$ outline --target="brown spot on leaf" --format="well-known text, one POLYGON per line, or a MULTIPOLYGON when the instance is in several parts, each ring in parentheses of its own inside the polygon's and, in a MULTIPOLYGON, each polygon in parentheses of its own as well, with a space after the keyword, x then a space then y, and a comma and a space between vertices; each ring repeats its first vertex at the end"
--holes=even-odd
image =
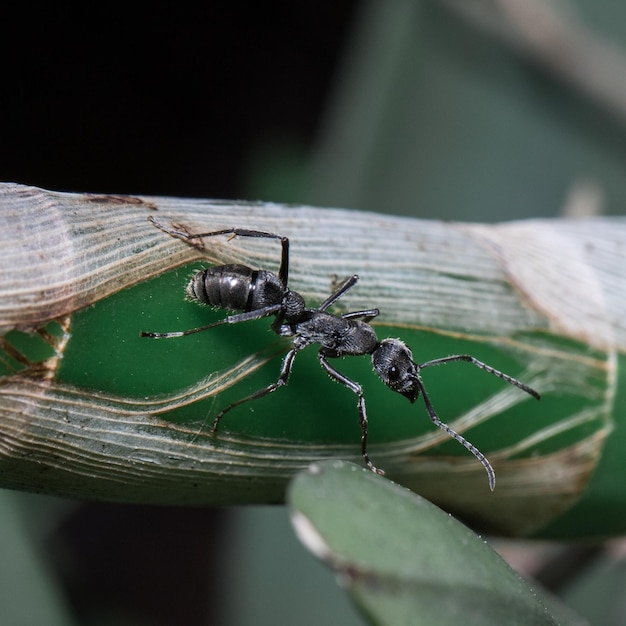
POLYGON ((120 205, 132 205, 137 206, 139 205, 151 210, 158 210, 158 207, 153 203, 138 197, 126 195, 108 194, 99 195, 97 194, 85 194, 87 201, 97 203, 120 205))

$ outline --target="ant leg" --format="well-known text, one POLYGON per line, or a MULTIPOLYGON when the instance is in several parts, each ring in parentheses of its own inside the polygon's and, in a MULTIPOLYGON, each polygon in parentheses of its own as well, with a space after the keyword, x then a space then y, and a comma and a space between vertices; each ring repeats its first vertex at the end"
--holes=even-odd
POLYGON ((140 337, 159 338, 175 338, 193 334, 207 330, 223 324, 233 324, 258 319, 276 314, 280 309, 281 305, 273 305, 264 308, 228 316, 223 319, 208 325, 203 326, 183 331, 161 333, 140 331, 140 337))
POLYGON ((372 309, 368 310, 358 311, 346 313, 340 316, 343 319, 360 319, 364 322, 367 323, 379 315, 379 309, 372 309))
POLYGON ((479 460, 485 469, 488 475, 489 485, 492 492, 495 487, 495 472, 485 455, 466 439, 446 424, 439 419, 434 408, 431 403, 423 384, 418 378, 417 383, 420 389, 421 394, 431 421, 449 435, 464 446, 470 452, 479 460))
POLYGON ((292 368, 294 360, 299 348, 292 348, 284 357, 279 377, 276 382, 256 391, 252 394, 246 397, 232 403, 220 411, 215 417, 210 432, 215 433, 218 429, 219 423, 226 413, 237 406, 253 400, 261 398, 275 391, 279 388, 287 384, 292 368))
MULTIPOLYGON (((357 283, 359 279, 358 275, 355 274, 345 279, 333 293, 318 308, 319 311, 324 311, 331 306, 338 300, 352 287, 357 283)), ((352 319, 363 318, 362 321, 367 322, 379 315, 379 311, 377 308, 366 310, 346 313, 340 316, 342 319, 352 319)))
POLYGON ((361 450, 363 458, 368 469, 380 475, 384 475, 384 471, 375 467, 371 461, 367 452, 368 424, 366 409, 363 391, 360 385, 346 377, 331 366, 328 362, 323 350, 319 350, 318 355, 320 363, 332 379, 340 383, 357 395, 358 399, 358 409, 362 434, 361 441, 361 450))
POLYGON ((172 229, 161 224, 151 216, 147 218, 153 225, 171 236, 187 241, 220 235, 230 234, 236 236, 277 239, 281 241, 282 250, 281 255, 281 261, 278 273, 279 279, 286 289, 288 282, 289 260, 289 239, 286 237, 263 231, 235 228, 231 228, 201 233, 190 233, 183 230, 172 229))
POLYGON ((541 395, 536 391, 518 380, 488 365, 469 355, 453 355, 436 359, 419 364, 418 368, 421 369, 435 365, 444 364, 450 362, 463 361, 468 362, 501 379, 519 388, 539 400, 541 395))
POLYGON ((356 274, 346 278, 332 294, 319 306, 318 311, 324 311, 333 304, 339 299, 352 287, 357 283, 360 278, 356 274))

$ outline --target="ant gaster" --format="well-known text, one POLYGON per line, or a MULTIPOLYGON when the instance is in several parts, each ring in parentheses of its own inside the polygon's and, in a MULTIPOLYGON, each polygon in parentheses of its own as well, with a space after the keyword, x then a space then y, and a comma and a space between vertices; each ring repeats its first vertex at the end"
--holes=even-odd
POLYGON ((336 357, 370 355, 374 370, 388 387, 414 402, 421 395, 428 414, 433 423, 459 442, 481 462, 487 472, 491 491, 495 486, 495 472, 485 455, 461 435, 439 419, 422 382, 420 372, 426 367, 459 361, 468 362, 540 399, 537 392, 514 378, 497 370, 469 355, 454 355, 432 360, 419 364, 414 361, 411 350, 401 340, 388 338, 379 341, 373 328, 368 322, 380 314, 376 308, 335 315, 326 310, 334 304, 359 280, 357 274, 346 278, 332 294, 316 308, 306 308, 303 296, 288 288, 289 254, 289 241, 287 237, 263 231, 233 228, 195 234, 166 227, 149 217, 154 225, 169 235, 188 241, 222 235, 275 239, 281 242, 282 252, 278 274, 265 270, 255 270, 242 264, 229 264, 211 267, 195 273, 187 287, 186 294, 190 300, 235 312, 241 311, 212 324, 180 332, 141 332, 141 337, 162 338, 179 337, 206 330, 225 323, 231 324, 273 316, 272 330, 279 335, 293 338, 293 345, 284 358, 277 381, 225 407, 214 418, 212 432, 216 431, 223 416, 234 407, 265 396, 287 384, 297 353, 312 344, 319 344, 318 357, 320 364, 330 377, 356 394, 361 431, 361 453, 368 468, 379 474, 385 473, 373 465, 367 451, 368 423, 362 387, 335 369, 328 360, 336 357))

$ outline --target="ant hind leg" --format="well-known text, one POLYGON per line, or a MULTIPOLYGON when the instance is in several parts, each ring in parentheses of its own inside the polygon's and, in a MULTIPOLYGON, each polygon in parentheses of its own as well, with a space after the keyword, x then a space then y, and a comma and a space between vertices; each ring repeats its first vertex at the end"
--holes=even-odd
POLYGON ((181 227, 173 228, 169 228, 157 221, 153 216, 147 218, 154 226, 173 237, 181 239, 190 243, 195 239, 199 239, 221 235, 227 235, 247 237, 276 239, 280 240, 282 248, 281 259, 278 276, 285 289, 288 283, 289 259, 289 238, 269 232, 248 229, 232 228, 218 230, 201 233, 190 233, 181 227))

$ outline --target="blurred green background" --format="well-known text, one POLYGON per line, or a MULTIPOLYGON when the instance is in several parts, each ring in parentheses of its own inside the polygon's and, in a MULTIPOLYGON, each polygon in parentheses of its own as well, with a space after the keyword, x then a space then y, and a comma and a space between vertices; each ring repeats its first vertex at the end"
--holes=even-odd
MULTIPOLYGON (((2 41, 3 95, 0 104, 3 149, 0 158, 0 178, 57 190, 252 199, 365 209, 425 218, 491 222, 593 210, 622 215, 626 204, 626 51, 626 5, 606 1, 544 2, 517 0, 482 2, 371 0, 296 6, 283 1, 254 6, 215 2, 194 9, 154 6, 138 15, 96 7, 69 10, 51 6, 13 17, 17 25, 2 41)), ((0 521, 3 563, 0 569, 0 622, 8 624, 276 624, 361 623, 329 574, 296 544, 283 509, 189 510, 74 502, 4 491, 0 496, 0 521)), ((625 567, 622 543, 567 547, 502 543, 502 551, 523 570, 534 574, 596 625, 626 623, 624 600, 625 567)))

